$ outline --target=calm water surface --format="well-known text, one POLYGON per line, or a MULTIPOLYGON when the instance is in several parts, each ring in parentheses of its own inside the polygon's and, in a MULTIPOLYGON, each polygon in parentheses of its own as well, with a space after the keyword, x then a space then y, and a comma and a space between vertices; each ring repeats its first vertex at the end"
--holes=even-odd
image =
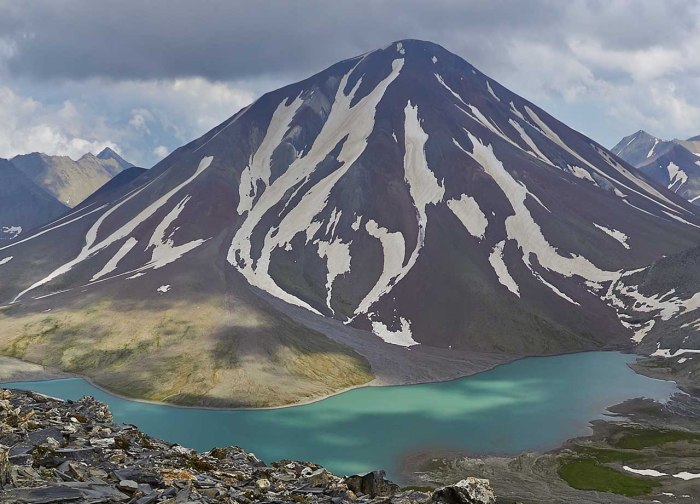
POLYGON ((28 389, 60 398, 75 399, 89 394, 109 405, 117 422, 132 423, 148 434, 200 450, 207 450, 215 446, 240 445, 268 462, 284 458, 314 461, 339 474, 382 468, 395 477, 402 455, 419 450, 444 449, 467 450, 471 452, 511 454, 527 450, 552 449, 568 438, 587 434, 589 421, 603 416, 606 408, 630 398, 642 396, 659 400, 666 400, 676 389, 675 384, 638 375, 626 366, 636 357, 612 352, 593 352, 561 356, 524 359, 474 376, 443 383, 357 389, 308 405, 271 410, 211 410, 182 408, 141 403, 117 398, 96 388, 80 378, 7 384, 3 386, 28 389))

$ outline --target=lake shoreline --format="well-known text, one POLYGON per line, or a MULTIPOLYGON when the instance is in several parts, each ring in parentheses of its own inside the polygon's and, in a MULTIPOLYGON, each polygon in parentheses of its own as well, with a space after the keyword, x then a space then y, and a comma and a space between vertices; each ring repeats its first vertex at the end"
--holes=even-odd
MULTIPOLYGON (((612 453, 618 448, 614 442, 620 431, 643 429, 660 432, 695 433, 696 438, 700 440, 700 389, 694 381, 688 379, 687 369, 678 369, 677 359, 642 358, 627 365, 636 373, 658 380, 676 383, 678 391, 664 402, 643 398, 635 398, 607 407, 607 418, 589 421, 590 434, 570 438, 551 450, 528 450, 515 455, 477 452, 455 449, 424 450, 406 454, 402 459, 397 480, 405 484, 426 487, 443 485, 450 481, 450 473, 468 472, 478 477, 489 477, 498 495, 519 501, 531 501, 552 504, 564 501, 591 504, 625 504, 633 502, 649 502, 650 497, 656 502, 675 502, 677 497, 700 498, 699 487, 693 485, 693 481, 670 477, 650 480, 662 485, 656 494, 640 500, 621 495, 578 490, 568 485, 560 476, 559 469, 563 463, 591 449, 602 449, 612 453)), ((647 460, 628 464, 634 467, 662 468, 666 471, 699 471, 700 451, 695 456, 687 445, 670 451, 677 457, 671 457, 661 444, 657 455, 654 447, 645 448, 647 460)), ((613 468, 625 474, 622 461, 612 461, 613 468)), ((604 459, 602 464, 611 462, 604 459)))
MULTIPOLYGON (((476 376, 493 370, 501 366, 511 364, 526 359, 534 359, 600 352, 611 352, 626 355, 636 355, 640 358, 645 357, 620 349, 610 349, 608 350, 594 350, 563 352, 544 355, 527 355, 517 356, 504 354, 501 359, 487 365, 475 366, 474 370, 445 379, 429 380, 403 380, 399 382, 392 382, 384 381, 376 377, 367 383, 349 387, 306 400, 287 404, 264 406, 224 406, 188 405, 128 396, 112 390, 98 383, 89 376, 55 370, 39 364, 8 356, 0 356, 0 369, 9 364, 22 369, 13 375, 8 376, 0 371, 0 386, 4 383, 34 382, 75 378, 83 379, 91 385, 105 393, 115 398, 147 404, 186 409, 193 409, 231 411, 277 410, 304 406, 316 403, 355 390, 360 390, 368 388, 390 388, 414 385, 450 383, 464 378, 476 376)), ((641 373, 632 365, 635 363, 629 363, 628 367, 637 373, 658 380, 667 381, 662 378, 641 373)))

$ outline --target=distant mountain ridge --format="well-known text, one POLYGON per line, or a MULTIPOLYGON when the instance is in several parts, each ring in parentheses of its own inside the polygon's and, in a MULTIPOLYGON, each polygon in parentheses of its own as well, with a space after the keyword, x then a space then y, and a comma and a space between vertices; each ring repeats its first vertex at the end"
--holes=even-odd
POLYGON ((14 238, 35 227, 53 220, 67 211, 68 207, 62 204, 52 195, 39 186, 7 160, 0 159, 0 241, 14 238))
POLYGON ((653 180, 683 197, 692 203, 700 205, 700 135, 684 140, 663 140, 642 130, 623 138, 611 151, 637 168, 653 180))
POLYGON ((110 148, 105 148, 96 156, 88 152, 76 161, 67 156, 52 156, 37 152, 13 157, 10 161, 16 167, 41 187, 54 196, 63 204, 69 207, 74 207, 120 172, 133 166, 110 148))

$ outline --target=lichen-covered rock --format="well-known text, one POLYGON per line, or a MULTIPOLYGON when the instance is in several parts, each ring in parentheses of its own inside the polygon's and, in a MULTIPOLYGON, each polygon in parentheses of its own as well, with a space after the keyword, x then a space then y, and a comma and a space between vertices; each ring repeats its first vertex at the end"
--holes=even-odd
POLYGON ((495 495, 488 479, 484 479, 469 477, 451 485, 437 489, 433 494, 432 499, 435 503, 442 504, 492 504, 496 502, 495 495))

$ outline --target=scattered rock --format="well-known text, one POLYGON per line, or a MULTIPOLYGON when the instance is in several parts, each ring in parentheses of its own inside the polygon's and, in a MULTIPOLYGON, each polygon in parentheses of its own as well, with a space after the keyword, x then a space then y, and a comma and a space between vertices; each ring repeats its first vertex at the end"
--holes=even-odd
POLYGON ((491 487, 488 479, 484 479, 469 477, 455 484, 437 489, 432 495, 432 499, 435 503, 444 504, 492 504, 496 502, 495 495, 491 487))
MULTIPOLYGON (((382 470, 342 479, 313 463, 284 460, 267 465, 253 454, 237 447, 219 447, 203 453, 149 437, 133 426, 113 424, 110 410, 94 398, 86 397, 76 401, 63 401, 34 393, 0 389, 0 503, 44 504, 63 502, 126 502, 139 504, 166 503, 207 503, 343 504, 427 504, 430 500, 430 494, 413 491, 401 491, 397 485, 387 480, 382 470)), ((485 491, 481 480, 467 479, 455 486, 458 490, 440 489, 443 496, 483 496, 485 491)), ((467 500, 442 500, 438 502, 490 503, 494 500, 467 500)))

